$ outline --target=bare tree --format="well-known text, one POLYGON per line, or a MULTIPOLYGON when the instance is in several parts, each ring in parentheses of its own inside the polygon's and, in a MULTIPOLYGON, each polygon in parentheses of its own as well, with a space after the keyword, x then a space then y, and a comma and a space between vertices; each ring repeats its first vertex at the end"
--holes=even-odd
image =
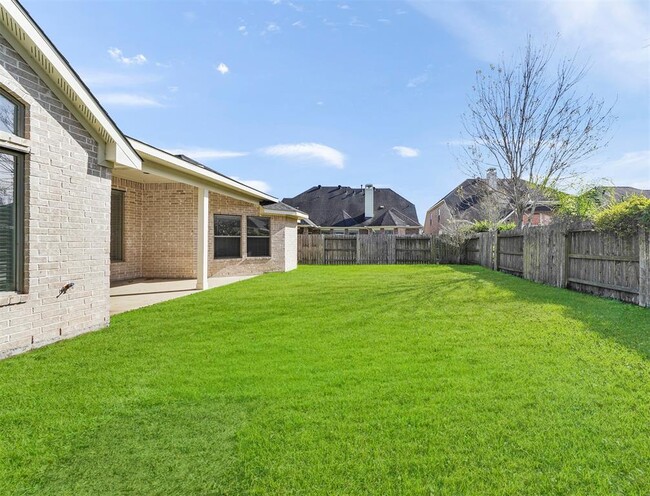
POLYGON ((463 115, 463 128, 471 144, 463 145, 462 164, 470 175, 484 177, 487 169, 495 167, 504 180, 494 192, 503 196, 516 215, 518 226, 522 224, 527 211, 530 220, 548 188, 556 188, 580 173, 579 166, 590 156, 607 144, 607 135, 613 119, 612 109, 592 94, 582 95, 577 92, 578 86, 587 73, 587 67, 578 65, 575 57, 562 59, 554 69, 552 62, 554 47, 547 45, 535 46, 530 36, 520 58, 507 62, 503 59, 496 65, 491 65, 489 72, 478 71, 467 113, 463 115))

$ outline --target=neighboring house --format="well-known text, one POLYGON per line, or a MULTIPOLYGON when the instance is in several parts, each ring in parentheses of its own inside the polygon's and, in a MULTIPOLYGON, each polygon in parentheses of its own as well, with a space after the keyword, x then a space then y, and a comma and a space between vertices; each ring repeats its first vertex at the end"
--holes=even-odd
MULTIPOLYGON (((516 221, 516 216, 513 210, 505 206, 486 205, 486 192, 498 190, 507 186, 508 180, 496 178, 496 170, 489 169, 486 178, 475 178, 465 180, 427 210, 424 223, 424 234, 442 234, 446 225, 453 219, 459 220, 471 223, 491 217, 496 221, 503 222, 516 221)), ((549 225, 552 219, 554 202, 549 198, 542 198, 537 204, 531 219, 530 212, 526 214, 523 220, 524 224, 537 225, 549 225)))
POLYGON ((264 193, 215 172, 183 156, 175 156, 140 141, 125 137, 83 82, 18 2, 14 0, 0 0, 0 355, 5 355, 106 326, 109 320, 109 282, 143 277, 166 278, 196 278, 197 289, 206 288, 208 276, 292 270, 297 264, 297 222, 307 216, 264 193))
POLYGON ((604 190, 612 192, 614 197, 616 201, 620 201, 628 197, 637 195, 647 197, 645 198, 650 198, 650 190, 645 190, 632 187, 615 186, 613 187, 603 187, 604 190))
POLYGON ((345 234, 379 232, 399 234, 418 234, 421 229, 414 204, 404 198, 389 188, 377 188, 369 184, 362 188, 354 188, 343 186, 315 186, 292 198, 284 198, 283 202, 309 215, 309 219, 301 222, 300 232, 319 232, 345 234))

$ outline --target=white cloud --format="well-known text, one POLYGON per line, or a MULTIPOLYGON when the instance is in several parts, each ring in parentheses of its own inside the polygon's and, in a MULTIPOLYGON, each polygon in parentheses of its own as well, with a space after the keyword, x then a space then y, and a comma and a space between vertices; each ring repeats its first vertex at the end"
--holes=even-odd
POLYGON ((357 17, 353 16, 350 20, 348 24, 352 27, 367 28, 369 27, 369 25, 362 21, 357 17))
POLYGON ((298 143, 296 144, 281 144, 265 148, 262 152, 267 155, 271 156, 292 158, 302 160, 315 160, 324 163, 324 165, 334 167, 338 169, 344 169, 345 155, 341 152, 331 147, 317 143, 298 143))
POLYGON ((306 24, 301 20, 299 20, 293 23, 292 24, 293 27, 297 27, 302 29, 306 28, 306 24))
POLYGON ((230 70, 228 66, 225 63, 221 62, 216 67, 216 69, 219 73, 223 75, 224 75, 231 71, 230 70))
POLYGON ((225 150, 205 148, 181 148, 177 149, 172 149, 167 151, 175 156, 181 154, 198 161, 205 160, 217 160, 240 157, 248 155, 248 152, 231 151, 225 150))
POLYGON ((97 97, 102 104, 117 106, 136 107, 164 107, 161 103, 153 98, 146 96, 128 93, 106 93, 97 95, 97 97))
POLYGON ((280 26, 277 23, 273 22, 267 22, 265 28, 260 34, 263 36, 270 33, 273 34, 278 34, 281 30, 280 26))
POLYGON ((250 179, 252 180, 242 179, 236 176, 232 176, 232 180, 233 179, 242 183, 250 187, 263 192, 268 193, 271 191, 271 186, 267 182, 260 180, 250 179))
POLYGON ((324 104, 324 101, 318 101, 317 100, 316 105, 321 106, 325 105, 324 104))
POLYGON ((349 5, 345 4, 342 4, 338 5, 338 8, 342 10, 349 10, 352 8, 349 5))
POLYGON ((247 26, 245 25, 240 25, 238 28, 238 32, 244 36, 247 36, 248 34, 247 26))
POLYGON ((81 75, 84 82, 90 86, 101 87, 129 87, 143 85, 160 81, 161 77, 151 74, 126 74, 110 72, 94 71, 82 71, 81 75))
POLYGON ((429 75, 428 73, 424 73, 420 75, 410 79, 407 84, 408 89, 409 88, 414 88, 419 86, 425 83, 429 80, 429 75))
POLYGON ((649 77, 648 68, 648 27, 650 23, 650 10, 645 7, 643 2, 628 0, 609 1, 599 0, 566 1, 558 0, 548 0, 513 2, 430 2, 419 0, 413 0, 409 3, 417 10, 441 25, 464 43, 469 52, 487 62, 496 62, 504 53, 508 54, 525 43, 526 35, 530 34, 539 43, 559 35, 558 54, 571 56, 578 50, 582 58, 589 61, 593 71, 624 86, 647 87, 649 77))
POLYGON ((383 18, 379 18, 381 19, 377 19, 377 22, 384 24, 391 24, 391 21, 389 19, 383 18))
POLYGON ((610 161, 606 161, 600 166, 590 171, 588 175, 595 180, 602 178, 606 179, 616 186, 629 186, 644 189, 650 189, 650 150, 642 150, 625 153, 617 159, 610 161))
POLYGON ((125 65, 142 65, 147 62, 147 58, 142 54, 138 54, 132 57, 125 57, 121 50, 117 48, 112 47, 107 50, 112 59, 116 61, 125 65))
POLYGON ((420 151, 414 148, 403 146, 395 146, 391 148, 395 153, 401 157, 406 158, 411 158, 420 156, 420 151))

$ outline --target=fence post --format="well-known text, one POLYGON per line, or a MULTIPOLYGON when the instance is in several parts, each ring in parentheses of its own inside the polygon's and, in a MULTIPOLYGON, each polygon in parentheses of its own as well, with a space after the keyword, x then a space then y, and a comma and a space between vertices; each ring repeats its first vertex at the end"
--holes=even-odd
POLYGON ((650 231, 641 229, 639 233, 639 306, 650 307, 650 231))
POLYGON ((497 271, 499 270, 499 256, 500 242, 498 230, 495 234, 495 255, 494 266, 494 270, 497 271))
POLYGON ((558 250, 558 255, 562 258, 557 262, 561 268, 561 283, 560 287, 564 288, 568 288, 568 283, 570 264, 571 238, 571 231, 568 229, 564 235, 564 246, 562 250, 558 250))

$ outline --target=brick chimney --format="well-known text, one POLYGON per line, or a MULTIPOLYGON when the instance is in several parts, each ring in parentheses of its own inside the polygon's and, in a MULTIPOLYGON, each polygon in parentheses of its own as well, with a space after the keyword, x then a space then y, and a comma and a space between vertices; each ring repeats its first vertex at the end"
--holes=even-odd
POLYGON ((497 187, 497 175, 496 168, 488 168, 486 172, 486 179, 488 186, 492 189, 496 189, 497 187))
POLYGON ((366 184, 364 189, 365 207, 365 218, 370 218, 374 217, 374 186, 371 184, 366 184))

